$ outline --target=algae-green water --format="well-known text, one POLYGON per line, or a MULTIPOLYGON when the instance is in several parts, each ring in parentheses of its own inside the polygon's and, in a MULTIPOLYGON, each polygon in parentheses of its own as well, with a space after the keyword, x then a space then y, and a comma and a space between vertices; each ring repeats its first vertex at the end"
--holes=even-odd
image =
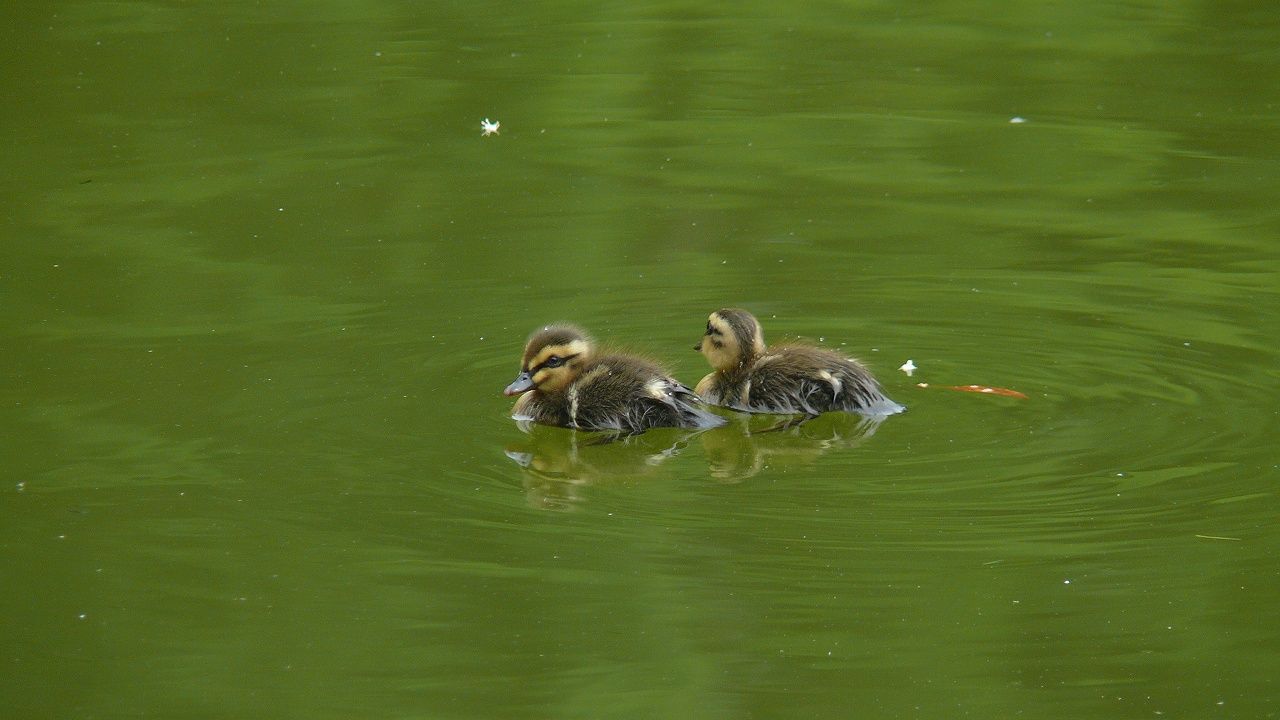
POLYGON ((3 11, 4 172, 0 174, 0 716, 16 718, 1266 718, 1280 713, 1280 603, 1277 386, 1280 379, 1280 93, 1280 16, 1260 3, 1184 2, 429 3, 425 2, 31 2, 3 11), (778 431, 752 434, 745 421, 701 435, 661 429, 608 444, 558 428, 519 429, 504 396, 528 333, 547 321, 575 321, 612 345, 659 358, 690 385, 708 370, 693 348, 711 311, 730 304, 754 311, 771 340, 805 340, 861 358, 907 411, 877 424, 831 415, 778 431), (1019 391, 1026 399, 946 389, 973 384, 1019 391))

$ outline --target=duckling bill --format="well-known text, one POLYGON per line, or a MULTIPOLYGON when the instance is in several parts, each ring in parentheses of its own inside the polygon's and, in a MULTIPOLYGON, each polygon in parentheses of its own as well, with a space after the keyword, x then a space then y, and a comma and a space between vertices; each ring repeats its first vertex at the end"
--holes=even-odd
POLYGON ((904 408, 884 395, 870 372, 855 360, 833 351, 797 344, 766 347, 760 322, 750 313, 739 308, 725 308, 710 314, 703 338, 696 347, 715 369, 698 383, 696 392, 708 403, 746 412, 815 415, 834 410, 873 415, 886 415, 901 412, 904 408))
POLYGON ((541 424, 585 430, 607 430, 636 434, 654 427, 708 428, 726 425, 728 420, 709 411, 694 391, 672 378, 665 368, 646 359, 619 353, 597 353, 592 339, 578 328, 567 325, 548 325, 531 335, 524 351, 519 375, 504 391, 507 396, 520 395, 513 408, 513 417, 541 424))

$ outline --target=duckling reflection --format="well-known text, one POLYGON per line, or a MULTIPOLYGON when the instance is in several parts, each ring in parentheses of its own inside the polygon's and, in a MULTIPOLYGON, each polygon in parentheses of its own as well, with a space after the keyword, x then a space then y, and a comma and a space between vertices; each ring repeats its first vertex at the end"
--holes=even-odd
POLYGON ((830 451, 857 448, 864 439, 873 435, 885 417, 843 413, 829 413, 816 418, 809 416, 780 418, 775 415, 739 415, 730 427, 701 434, 700 442, 712 476, 725 482, 738 482, 755 475, 767 466, 772 468, 810 465, 821 455, 830 451))
POLYGON ((528 503, 533 507, 565 511, 573 510, 582 499, 581 490, 584 486, 606 482, 624 481, 653 475, 667 459, 681 453, 698 433, 685 430, 655 430, 642 435, 616 436, 569 431, 523 421, 518 426, 529 435, 526 441, 507 444, 504 453, 524 469, 523 478, 528 503))

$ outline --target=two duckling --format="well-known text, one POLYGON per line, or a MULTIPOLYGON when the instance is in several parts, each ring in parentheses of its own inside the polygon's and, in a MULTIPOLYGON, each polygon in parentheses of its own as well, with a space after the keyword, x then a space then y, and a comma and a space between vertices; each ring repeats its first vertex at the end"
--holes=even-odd
POLYGON ((745 412, 815 415, 834 410, 881 416, 903 411, 903 407, 884 396, 872 375, 856 361, 835 352, 802 345, 765 346, 760 323, 746 310, 730 308, 710 314, 705 335, 697 347, 715 370, 699 382, 696 392, 673 378, 665 368, 646 359, 619 353, 598 354, 590 336, 570 325, 549 325, 532 334, 526 346, 519 375, 505 390, 506 395, 520 395, 513 409, 514 418, 576 429, 638 433, 654 427, 711 428, 728 424, 726 419, 707 410, 707 403, 745 412))

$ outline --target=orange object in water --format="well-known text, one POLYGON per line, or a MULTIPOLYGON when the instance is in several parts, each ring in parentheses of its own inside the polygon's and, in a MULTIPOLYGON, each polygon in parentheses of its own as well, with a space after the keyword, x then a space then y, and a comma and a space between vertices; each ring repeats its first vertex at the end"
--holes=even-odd
POLYGON ((1020 392, 1003 388, 996 388, 978 385, 954 386, 932 386, 927 383, 918 383, 917 386, 922 388, 949 389, 958 391, 1000 395, 1004 396, 1024 399, 1028 399, 1028 396, 1020 392))

